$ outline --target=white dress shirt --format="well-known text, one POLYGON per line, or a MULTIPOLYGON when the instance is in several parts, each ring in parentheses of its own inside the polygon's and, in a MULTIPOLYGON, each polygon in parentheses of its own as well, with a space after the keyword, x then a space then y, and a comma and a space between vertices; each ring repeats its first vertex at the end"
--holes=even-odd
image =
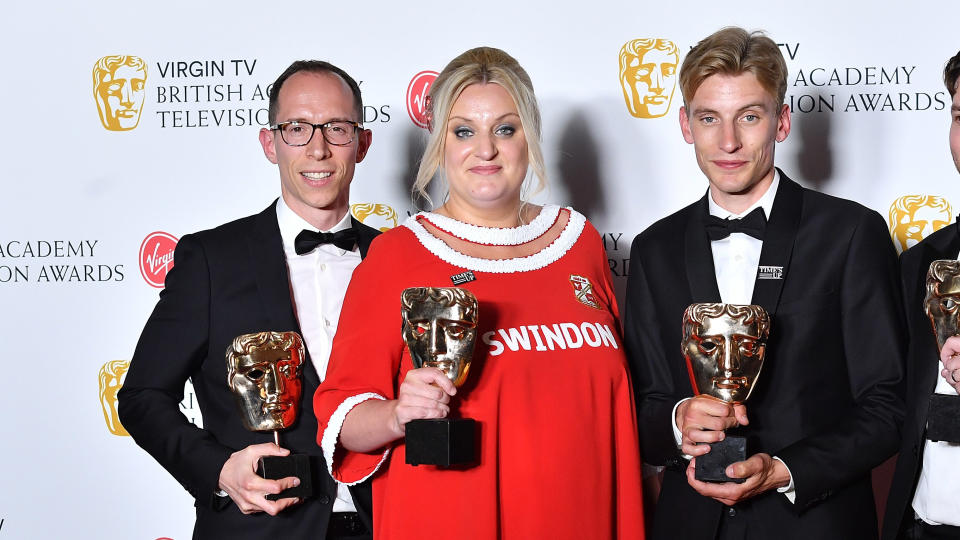
MULTIPOLYGON (((960 501, 960 444, 941 441, 925 440, 924 445, 921 470, 912 504, 916 517, 931 525, 943 525, 960 526, 960 514, 957 501, 960 501)), ((943 365, 938 361, 930 369, 936 369, 936 382, 935 393, 957 396, 957 391, 940 375, 943 365)))
MULTIPOLYGON (((320 380, 324 380, 330 356, 332 341, 335 334, 347 286, 354 270, 362 260, 357 246, 349 252, 330 244, 321 245, 305 255, 297 255, 294 246, 296 236, 304 229, 314 231, 318 230, 289 208, 281 196, 277 203, 277 216, 288 268, 293 304, 307 350, 320 380)), ((338 494, 333 506, 335 512, 356 512, 348 487, 338 482, 338 494)), ((327 232, 334 232, 351 227, 351 216, 348 211, 339 222, 327 232)))
MULTIPOLYGON (((736 232, 723 239, 711 241, 711 248, 714 264, 716 280, 722 302, 732 304, 752 304, 752 298, 763 242, 744 233, 736 232)), ((769 221, 773 204, 780 181, 779 171, 774 168, 774 176, 771 184, 765 193, 754 203, 741 213, 737 214, 724 209, 715 202, 711 187, 708 199, 709 214, 724 219, 742 218, 758 207, 762 208, 769 221)), ((676 424, 676 409, 686 398, 675 405, 671 419, 674 434, 678 447, 682 445, 682 433, 676 424)), ((777 490, 784 493, 792 503, 795 499, 794 485, 791 473, 790 484, 777 490)), ((685 459, 691 459, 690 455, 684 455, 685 459)), ((774 456, 777 460, 783 462, 778 457, 774 456)))

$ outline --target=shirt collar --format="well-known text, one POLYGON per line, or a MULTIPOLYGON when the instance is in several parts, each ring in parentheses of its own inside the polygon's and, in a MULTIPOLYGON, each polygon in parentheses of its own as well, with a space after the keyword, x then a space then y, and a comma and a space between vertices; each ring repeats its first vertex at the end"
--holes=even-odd
POLYGON ((773 204, 779 184, 780 178, 779 171, 774 167, 774 174, 772 182, 762 197, 741 213, 735 214, 719 206, 713 199, 711 186, 708 198, 709 210, 710 215, 716 216, 723 219, 732 218, 739 218, 746 215, 757 207, 762 207, 768 220, 770 219, 773 204))
MULTIPOLYGON (((319 230, 304 219, 288 207, 282 196, 278 198, 276 208, 277 218, 285 253, 289 256, 291 254, 296 255, 294 246, 296 237, 303 229, 314 231, 319 230)), ((348 210, 341 220, 329 230, 320 232, 335 232, 352 227, 351 218, 351 214, 348 210)), ((336 250, 339 255, 343 255, 346 251, 336 247, 331 244, 329 247, 336 250)))

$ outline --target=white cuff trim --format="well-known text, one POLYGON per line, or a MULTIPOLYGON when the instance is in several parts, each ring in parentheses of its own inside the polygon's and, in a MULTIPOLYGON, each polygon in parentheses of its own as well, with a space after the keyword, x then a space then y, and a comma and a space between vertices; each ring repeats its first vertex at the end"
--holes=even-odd
POLYGON ((783 487, 777 488, 777 492, 784 494, 791 504, 795 503, 796 496, 794 480, 792 476, 792 473, 789 468, 783 460, 776 456, 771 457, 776 460, 781 462, 787 470, 790 476, 790 480, 788 485, 783 487))
MULTIPOLYGON (((333 460, 338 439, 346 416, 356 405, 371 399, 385 400, 385 397, 375 393, 364 393, 347 398, 341 403, 331 416, 321 439, 321 448, 329 473, 333 478, 333 460)), ((389 454, 390 449, 388 447, 372 472, 361 479, 354 482, 341 482, 337 480, 340 484, 351 486, 364 481, 377 472, 389 454)))
MULTIPOLYGON (((486 259, 469 256, 453 249, 443 241, 429 233, 417 219, 418 214, 409 217, 403 225, 411 230, 426 249, 445 262, 464 269, 489 273, 510 273, 532 271, 543 268, 560 259, 574 246, 585 226, 586 218, 571 208, 567 208, 570 214, 564 230, 553 242, 539 252, 528 256, 509 259, 486 259)), ((481 243, 490 243, 489 239, 481 239, 481 243)), ((486 229, 492 231, 498 229, 486 229)))

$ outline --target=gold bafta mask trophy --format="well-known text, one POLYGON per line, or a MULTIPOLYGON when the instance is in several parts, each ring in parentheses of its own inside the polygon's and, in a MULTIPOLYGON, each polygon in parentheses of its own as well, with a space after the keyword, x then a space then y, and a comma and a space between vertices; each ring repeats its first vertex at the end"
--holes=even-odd
MULTIPOLYGON (((473 354, 477 330, 478 301, 470 291, 454 287, 417 287, 404 289, 402 296, 403 336, 415 368, 432 367, 439 369, 458 387, 466 380, 473 354)), ((427 464, 440 466, 465 465, 475 461, 475 420, 460 418, 420 419, 408 422, 405 429, 406 463, 413 465, 427 464)))
MULTIPOLYGON (((766 343, 769 336, 770 321, 767 313, 761 306, 714 303, 694 303, 684 311, 683 324, 682 351, 687 363, 688 372, 694 392, 733 404, 741 404, 749 397, 759 376, 764 360, 766 343)), ((727 435, 722 441, 710 444, 710 452, 696 459, 695 478, 708 482, 733 482, 742 483, 745 479, 731 479, 725 473, 726 466, 746 459, 746 437, 727 435)))
MULTIPOLYGON (((227 384, 235 397, 244 427, 250 431, 272 432, 275 443, 280 446, 279 432, 292 426, 296 421, 302 392, 301 369, 305 356, 302 338, 296 332, 260 332, 237 336, 226 350, 227 374, 227 384)), ((305 497, 312 494, 312 479, 308 455, 292 455, 284 456, 264 456, 259 459, 257 474, 268 479, 277 479, 293 476, 300 478, 300 485, 265 497, 270 500, 292 497, 305 497)))
MULTIPOLYGON (((926 290, 924 309, 930 320, 939 350, 949 337, 960 335, 960 279, 960 260, 936 260, 931 263, 926 280, 926 290)), ((953 394, 943 394, 933 393, 930 398, 927 420, 926 438, 930 440, 960 443, 960 396, 953 394)))

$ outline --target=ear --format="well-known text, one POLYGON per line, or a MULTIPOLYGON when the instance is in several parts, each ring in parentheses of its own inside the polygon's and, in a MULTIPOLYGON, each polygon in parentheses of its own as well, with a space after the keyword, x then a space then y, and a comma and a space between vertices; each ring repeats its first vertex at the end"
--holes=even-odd
POLYGON ((261 128, 259 135, 259 140, 266 158, 273 164, 277 164, 278 162, 276 154, 275 139, 275 132, 267 128, 261 128))
POLYGON ((358 143, 355 163, 358 163, 362 162, 366 155, 372 142, 372 131, 364 129, 358 133, 358 143))
POLYGON ((682 106, 679 110, 679 120, 681 131, 683 135, 684 140, 689 144, 694 144, 694 138, 690 126, 689 118, 687 114, 686 107, 682 106))
POLYGON ((785 104, 782 105, 778 115, 778 120, 776 138, 776 142, 782 142, 786 139, 790 132, 791 126, 791 117, 789 105, 785 104))

